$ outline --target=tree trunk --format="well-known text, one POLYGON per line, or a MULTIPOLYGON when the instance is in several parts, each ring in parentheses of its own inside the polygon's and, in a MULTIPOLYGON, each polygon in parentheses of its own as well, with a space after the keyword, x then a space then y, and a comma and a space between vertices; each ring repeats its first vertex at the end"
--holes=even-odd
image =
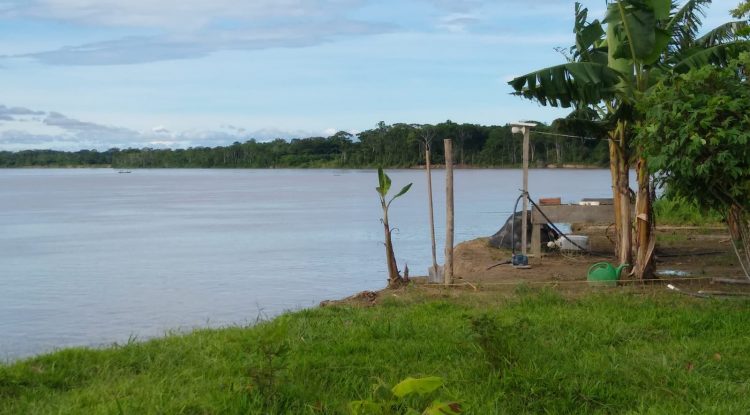
POLYGON ((653 231, 654 227, 654 221, 650 188, 650 177, 646 160, 640 156, 637 166, 638 190, 636 201, 636 247, 637 251, 636 262, 634 272, 637 279, 646 279, 652 277, 655 267, 654 260, 655 236, 653 231))
POLYGON ((386 212, 384 216, 383 222, 385 237, 386 258, 388 270, 388 287, 396 287, 400 285, 401 281, 401 277, 398 270, 393 248, 391 237, 391 233, 386 212))
POLYGON ((619 207, 621 219, 621 242, 619 258, 620 264, 632 264, 632 246, 631 205, 629 181, 629 165, 626 155, 621 152, 618 162, 618 191, 620 195, 620 205, 619 207))
POLYGON ((733 240, 737 241, 741 240, 742 234, 741 228, 742 222, 741 208, 736 205, 732 205, 729 210, 727 217, 727 224, 729 229, 730 235, 733 240))
POLYGON ((620 209, 620 195, 618 183, 619 183, 619 165, 617 144, 615 134, 611 133, 609 140, 609 151, 610 169, 612 185, 613 202, 615 217, 615 224, 614 253, 616 257, 620 258, 621 247, 622 243, 622 219, 620 209))
POLYGON ((436 243, 434 221, 433 196, 432 193, 431 167, 430 152, 429 147, 426 147, 425 155, 427 179, 428 195, 429 217, 431 241, 431 245, 432 263, 434 271, 437 275, 438 269, 436 255, 436 243))
POLYGON ((620 123, 610 136, 610 165, 613 184, 613 199, 615 214, 615 218, 616 236, 617 234, 615 253, 620 264, 632 264, 632 247, 631 208, 629 181, 629 169, 627 153, 627 145, 625 131, 625 125, 620 123))
POLYGON ((733 204, 730 208, 726 218, 732 240, 733 246, 740 265, 746 277, 750 279, 750 219, 742 208, 738 204, 733 204))

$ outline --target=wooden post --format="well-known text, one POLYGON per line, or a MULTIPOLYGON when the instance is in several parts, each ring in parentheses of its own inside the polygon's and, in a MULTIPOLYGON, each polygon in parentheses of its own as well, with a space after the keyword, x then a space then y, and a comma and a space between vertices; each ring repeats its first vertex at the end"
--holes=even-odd
POLYGON ((453 274, 453 253, 454 231, 454 205, 453 182, 453 162, 452 139, 444 139, 445 153, 446 177, 446 227, 445 258, 444 281, 446 285, 452 284, 453 274))
POLYGON ((527 211, 528 209, 528 180, 529 158, 529 145, 530 127, 524 125, 523 130, 523 195, 522 232, 521 241, 522 245, 521 250, 522 255, 527 255, 527 241, 528 219, 527 211))
POLYGON ((541 258, 541 230, 542 222, 536 222, 532 213, 532 227, 531 250, 531 256, 537 258, 541 258))
POLYGON ((436 245, 434 221, 433 198, 432 190, 431 171, 430 149, 428 144, 426 146, 426 150, 425 154, 426 162, 427 184, 428 188, 429 210, 430 227, 431 237, 431 248, 433 269, 436 274, 438 273, 438 268, 436 256, 436 245))

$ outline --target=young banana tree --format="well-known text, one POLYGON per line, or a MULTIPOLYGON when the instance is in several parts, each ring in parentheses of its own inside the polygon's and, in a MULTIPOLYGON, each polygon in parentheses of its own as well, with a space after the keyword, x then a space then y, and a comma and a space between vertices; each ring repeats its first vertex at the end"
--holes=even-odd
POLYGON ((386 202, 386 198, 391 186, 391 180, 387 174, 385 174, 382 168, 378 168, 378 177, 379 185, 376 189, 380 199, 383 215, 381 221, 384 227, 385 241, 386 259, 388 271, 388 287, 398 287, 403 281, 398 269, 394 253, 391 236, 392 230, 389 224, 388 212, 391 204, 395 199, 405 194, 411 189, 412 182, 405 186, 394 196, 386 202))
POLYGON ((594 121, 607 130, 610 143, 610 161, 618 238, 616 253, 621 263, 632 263, 629 177, 628 173, 633 157, 636 161, 638 188, 635 213, 636 247, 635 274, 639 279, 648 276, 653 269, 654 223, 651 202, 651 184, 647 163, 640 149, 631 147, 632 126, 639 122, 640 116, 634 108, 640 97, 662 77, 671 72, 683 72, 706 65, 726 65, 729 59, 750 48, 750 43, 740 35, 748 22, 734 22, 720 26, 702 37, 697 37, 705 7, 710 4, 711 0, 690 0, 680 6, 670 0, 617 0, 608 2, 606 15, 603 21, 588 22, 586 9, 577 3, 575 28, 576 45, 571 48, 572 58, 568 63, 536 71, 510 81, 517 95, 538 101, 543 105, 574 107, 577 113, 597 114, 594 121))

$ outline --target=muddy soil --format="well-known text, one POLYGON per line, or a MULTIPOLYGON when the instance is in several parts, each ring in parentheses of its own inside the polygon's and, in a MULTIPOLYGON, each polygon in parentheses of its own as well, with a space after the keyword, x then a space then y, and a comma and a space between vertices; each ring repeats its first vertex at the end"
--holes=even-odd
MULTIPOLYGON (((454 273, 458 284, 465 283, 486 289, 492 288, 515 287, 521 284, 547 286, 552 286, 566 292, 589 291, 590 287, 586 280, 588 269, 592 264, 603 261, 616 264, 611 228, 574 226, 575 234, 588 235, 592 253, 583 253, 552 251, 546 252, 539 258, 530 258, 530 269, 515 268, 509 264, 497 265, 510 259, 511 251, 489 247, 486 237, 460 244, 456 247, 454 273)), ((657 244, 656 255, 657 271, 654 280, 645 283, 632 279, 627 270, 623 272, 620 285, 655 285, 662 289, 667 283, 693 291, 750 290, 750 286, 729 286, 712 284, 712 278, 743 278, 727 232, 721 228, 666 227, 657 229, 657 244)))
POLYGON ((442 284, 426 284, 426 277, 413 277, 411 286, 395 290, 388 289, 377 292, 363 292, 342 300, 325 302, 320 305, 345 304, 359 306, 376 306, 383 298, 424 296, 444 298, 472 293, 482 297, 511 297, 520 290, 550 288, 566 296, 574 297, 594 292, 625 291, 636 293, 673 293, 677 295, 697 296, 705 293, 716 298, 750 300, 750 286, 712 282, 714 278, 746 280, 736 258, 726 229, 714 227, 708 228, 666 226, 657 228, 657 247, 656 251, 657 275, 648 281, 638 281, 624 271, 617 287, 591 286, 587 280, 587 271, 592 264, 605 261, 616 265, 611 227, 590 226, 586 227, 573 225, 573 233, 588 236, 592 253, 580 253, 551 251, 543 253, 542 258, 529 258, 531 267, 527 269, 515 268, 509 264, 500 264, 509 260, 511 256, 511 251, 491 247, 488 243, 488 238, 481 238, 459 244, 455 247, 454 271, 455 281, 448 291, 442 284), (679 289, 681 293, 668 289, 668 283, 679 289))

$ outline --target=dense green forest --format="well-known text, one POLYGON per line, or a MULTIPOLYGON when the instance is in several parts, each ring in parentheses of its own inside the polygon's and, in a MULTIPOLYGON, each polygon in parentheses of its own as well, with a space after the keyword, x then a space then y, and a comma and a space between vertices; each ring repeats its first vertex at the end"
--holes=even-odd
MULTIPOLYGON (((48 150, 0 151, 0 167, 44 167, 111 166, 117 168, 283 168, 289 167, 364 168, 377 166, 392 167, 410 167, 424 164, 425 143, 431 143, 433 164, 444 163, 442 139, 450 137, 454 140, 455 162, 464 165, 482 167, 517 167, 522 161, 522 135, 511 133, 511 126, 485 126, 473 124, 460 124, 447 121, 436 125, 399 124, 387 125, 381 122, 374 128, 355 135, 342 131, 328 137, 313 137, 289 140, 279 139, 262 143, 254 139, 216 147, 193 147, 186 149, 121 149, 113 148, 105 151, 85 150, 70 152, 48 150)), ((608 162, 607 141, 550 135, 554 130, 541 124, 532 131, 530 155, 532 166, 541 167, 549 165, 582 164, 604 166, 608 162)))

